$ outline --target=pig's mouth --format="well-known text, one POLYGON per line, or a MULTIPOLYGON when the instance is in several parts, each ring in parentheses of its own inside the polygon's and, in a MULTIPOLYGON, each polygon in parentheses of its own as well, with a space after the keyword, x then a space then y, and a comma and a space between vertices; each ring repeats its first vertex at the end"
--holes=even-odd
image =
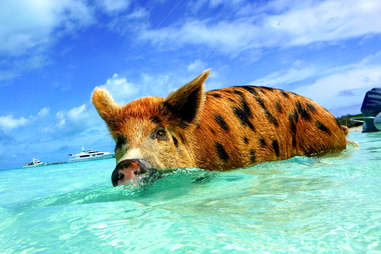
POLYGON ((162 174, 159 170, 152 168, 149 163, 143 160, 137 159, 130 159, 124 160, 119 162, 113 172, 111 177, 112 183, 114 187, 120 185, 132 184, 132 185, 137 187, 160 178, 162 174))

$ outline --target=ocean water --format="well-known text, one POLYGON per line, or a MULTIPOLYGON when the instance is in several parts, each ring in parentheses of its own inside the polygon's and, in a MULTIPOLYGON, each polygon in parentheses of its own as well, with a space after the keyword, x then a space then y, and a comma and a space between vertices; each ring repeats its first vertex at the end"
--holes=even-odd
POLYGON ((351 133, 348 138, 359 143, 359 148, 351 147, 340 154, 318 158, 297 157, 284 161, 266 163, 252 167, 221 173, 193 169, 179 170, 151 184, 140 188, 111 187, 110 177, 115 164, 114 159, 57 165, 26 169, 0 170, 0 253, 238 253, 381 253, 381 133, 351 133))

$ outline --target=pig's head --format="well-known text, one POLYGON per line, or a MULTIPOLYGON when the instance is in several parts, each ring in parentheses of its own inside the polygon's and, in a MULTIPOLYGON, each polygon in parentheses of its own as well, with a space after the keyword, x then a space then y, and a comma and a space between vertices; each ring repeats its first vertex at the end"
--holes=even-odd
POLYGON ((153 97, 144 97, 131 102, 123 106, 116 103, 106 89, 97 87, 93 92, 92 101, 100 115, 106 123, 115 142, 115 156, 117 165, 112 174, 112 182, 114 186, 130 183, 138 183, 143 179, 152 176, 153 172, 159 172, 180 167, 196 167, 194 155, 190 147, 192 142, 191 133, 199 120, 205 99, 203 84, 209 74, 209 69, 192 81, 170 94, 167 98, 153 97))

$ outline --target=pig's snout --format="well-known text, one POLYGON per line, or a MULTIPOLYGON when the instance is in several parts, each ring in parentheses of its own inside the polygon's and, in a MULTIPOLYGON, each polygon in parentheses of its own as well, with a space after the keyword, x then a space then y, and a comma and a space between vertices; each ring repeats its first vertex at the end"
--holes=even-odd
POLYGON ((123 185, 131 182, 138 178, 139 179, 143 174, 147 173, 147 172, 149 168, 147 162, 137 159, 128 159, 119 162, 113 172, 111 178, 113 186, 123 185))

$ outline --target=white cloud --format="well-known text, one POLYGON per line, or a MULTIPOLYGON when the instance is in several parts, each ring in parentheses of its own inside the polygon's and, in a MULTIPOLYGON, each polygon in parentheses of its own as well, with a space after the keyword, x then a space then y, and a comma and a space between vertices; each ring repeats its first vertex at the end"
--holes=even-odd
POLYGON ((5 70, 7 71, 0 71, 0 81, 13 79, 14 78, 18 76, 19 74, 15 71, 9 70, 5 70))
POLYGON ((215 8, 221 5, 226 5, 230 7, 233 6, 241 5, 244 1, 245 0, 209 0, 208 2, 210 7, 213 8, 215 8))
POLYGON ((116 72, 111 78, 107 79, 106 83, 103 86, 112 94, 114 98, 118 103, 122 104, 126 103, 129 98, 133 95, 137 93, 138 89, 136 86, 131 83, 127 82, 127 79, 124 77, 119 77, 119 76, 116 72))
POLYGON ((42 118, 48 115, 50 110, 48 107, 44 107, 35 115, 31 115, 27 118, 22 116, 20 117, 15 117, 11 114, 4 116, 0 116, 0 129, 7 131, 12 130, 25 125, 30 124, 37 120, 42 118))
POLYGON ((266 76, 251 82, 249 83, 252 85, 259 85, 276 87, 281 88, 288 84, 289 84, 305 80, 306 79, 316 76, 318 72, 316 68, 312 66, 308 66, 310 67, 301 67, 299 68, 295 67, 277 72, 271 73, 266 76))
POLYGON ((12 115, 7 115, 5 116, 0 116, 0 128, 5 131, 6 131, 22 126, 27 124, 28 122, 28 120, 26 118, 22 117, 16 118, 12 115))
POLYGON ((381 33, 381 22, 374 22, 379 19, 379 13, 381 13, 381 2, 373 0, 358 1, 354 0, 334 0, 332 1, 314 2, 276 1, 280 5, 279 9, 283 11, 279 14, 253 13, 247 12, 246 16, 227 20, 209 18, 204 20, 186 19, 184 23, 179 23, 160 29, 151 29, 145 26, 141 27, 140 39, 152 42, 154 44, 162 46, 174 45, 181 46, 188 44, 199 45, 206 45, 227 54, 236 54, 246 50, 270 47, 285 47, 305 45, 317 42, 327 42, 341 40, 376 33, 381 33))
POLYGON ((320 78, 313 83, 299 88, 295 91, 298 93, 306 96, 316 101, 326 107, 333 110, 348 107, 354 104, 361 105, 366 91, 374 87, 381 87, 381 65, 369 65, 367 66, 359 66, 340 72, 336 73, 320 78))
POLYGON ((97 2, 99 6, 103 8, 107 11, 105 12, 113 13, 122 11, 126 9, 127 9, 130 4, 130 1, 126 0, 98 0, 97 2))
POLYGON ((0 56, 4 61, 0 61, 0 81, 5 80, 10 80, 16 78, 25 72, 46 66, 49 62, 47 55, 47 51, 62 35, 76 31, 94 22, 93 12, 92 8, 87 6, 87 1, 83 0, 64 0, 56 1, 34 0, 1 0, 0 5, 0 56))
POLYGON ((90 109, 87 104, 83 104, 72 108, 68 110, 61 110, 56 113, 56 122, 45 127, 41 130, 45 133, 48 134, 47 138, 65 138, 69 136, 76 136, 80 134, 86 133, 90 130, 93 130, 104 126, 98 124, 100 120, 97 116, 94 110, 90 109))
POLYGON ((264 27, 268 29, 282 33, 291 40, 285 44, 292 45, 305 45, 313 42, 326 41, 332 41, 350 38, 372 33, 381 33, 381 22, 373 22, 378 19, 381 9, 381 2, 376 0, 367 0, 363 1, 351 0, 337 0, 335 1, 326 1, 309 7, 289 11, 283 14, 274 16, 270 16, 265 20, 264 27))
POLYGON ((204 71, 202 70, 206 69, 206 64, 202 61, 199 59, 198 59, 194 61, 187 66, 187 70, 192 72, 195 71, 204 71))
POLYGON ((207 21, 191 20, 180 26, 172 26, 162 29, 157 30, 144 28, 143 30, 139 35, 140 39, 149 41, 160 46, 166 45, 169 43, 179 46, 186 44, 205 45, 226 53, 240 52, 255 45, 251 45, 253 35, 259 34, 258 27, 247 22, 239 21, 233 21, 229 22, 221 21, 217 23, 209 24, 207 21))
POLYGON ((115 31, 123 35, 127 34, 130 35, 132 30, 133 31, 141 32, 136 30, 138 30, 145 26, 145 23, 149 14, 149 13, 146 9, 142 8, 137 8, 132 11, 132 12, 125 14, 123 14, 113 19, 110 23, 109 21, 108 27, 110 30, 115 31))
MULTIPOLYGON (((167 97, 169 93, 175 90, 189 82, 199 75, 204 69, 200 70, 202 71, 197 71, 186 73, 171 72, 159 74, 153 74, 143 73, 139 81, 135 83, 139 84, 140 92, 146 96, 154 96, 167 97)), ((206 82, 206 90, 221 88, 221 79, 217 70, 212 68, 211 73, 206 82)))
MULTIPOLYGON (((56 125, 58 127, 63 127, 66 123, 65 113, 63 111, 59 111, 56 113, 56 117, 58 121, 56 125)), ((51 128, 46 128, 49 129, 51 128)))
POLYGON ((184 83, 185 85, 185 82, 179 80, 183 80, 182 79, 174 74, 170 73, 152 74, 146 73, 142 73, 139 83, 141 84, 142 92, 148 96, 153 96, 151 95, 166 97, 169 93, 175 89, 180 85, 180 86, 184 83))
MULTIPOLYGON (((121 105, 128 103, 133 100, 143 96, 157 96, 166 97, 171 92, 192 80, 203 71, 198 71, 196 70, 188 73, 180 73, 173 71, 166 73, 141 73, 141 75, 134 79, 133 82, 128 82, 125 77, 121 77, 117 74, 113 74, 111 78, 107 79, 106 83, 101 86, 105 87, 110 92, 116 102, 121 105)), ((210 77, 208 79, 208 89, 219 87, 214 81, 218 80, 218 74, 216 70, 212 70, 210 77)), ((203 61, 195 61, 195 67, 199 66, 203 61)))
POLYGON ((67 115, 69 119, 74 120, 74 121, 82 118, 87 115, 87 109, 85 104, 82 105, 77 107, 75 107, 73 108, 68 111, 67 115))
POLYGON ((207 7, 214 8, 222 6, 226 6, 230 9, 232 10, 232 8, 238 7, 244 3, 246 1, 244 0, 196 0, 194 1, 189 1, 188 4, 188 8, 193 12, 197 12, 204 7, 204 8, 207 7))
POLYGON ((249 83, 253 85, 269 85, 267 86, 282 88, 288 90, 291 86, 291 90, 297 93, 310 98, 327 108, 337 115, 341 115, 347 113, 358 113, 353 111, 354 108, 359 110, 365 94, 369 90, 374 87, 381 87, 381 52, 377 52, 365 57, 356 63, 340 66, 330 67, 307 65, 305 63, 297 61, 290 69, 277 72, 271 73, 262 78, 249 83))
POLYGON ((48 107, 44 107, 38 112, 37 116, 41 118, 47 116, 49 113, 50 109, 48 107))
POLYGON ((189 77, 182 76, 182 77, 171 72, 172 73, 163 73, 159 74, 143 73, 132 82, 128 82, 125 77, 120 77, 116 72, 112 77, 107 80, 105 84, 101 85, 107 89, 113 97, 113 98, 118 104, 123 105, 139 97, 144 96, 159 96, 166 97, 170 92, 193 79, 194 78, 192 75, 188 75, 189 77))
POLYGON ((149 12, 146 9, 142 8, 139 8, 135 9, 130 13, 124 16, 124 18, 130 21, 140 19, 145 18, 149 16, 149 12))
POLYGON ((84 122, 88 120, 89 114, 89 110, 88 110, 86 105, 84 104, 77 107, 75 107, 67 111, 63 111, 63 110, 57 112, 56 115, 57 120, 56 127, 62 127, 67 125, 68 124, 79 123, 84 122))
POLYGON ((7 55, 20 55, 33 48, 44 46, 55 39, 53 32, 57 29, 69 31, 81 26, 91 24, 93 21, 91 10, 86 5, 84 1, 65 0, 55 1, 27 0, 14 1, 12 0, 4 0, 0 2, 0 39, 2 42, 0 45, 0 53, 7 55))
POLYGON ((36 52, 22 56, 5 57, 4 60, 0 62, 0 69, 3 69, 0 72, 0 80, 9 80, 19 76, 25 71, 29 71, 40 68, 49 64, 49 60, 37 50, 36 52))

